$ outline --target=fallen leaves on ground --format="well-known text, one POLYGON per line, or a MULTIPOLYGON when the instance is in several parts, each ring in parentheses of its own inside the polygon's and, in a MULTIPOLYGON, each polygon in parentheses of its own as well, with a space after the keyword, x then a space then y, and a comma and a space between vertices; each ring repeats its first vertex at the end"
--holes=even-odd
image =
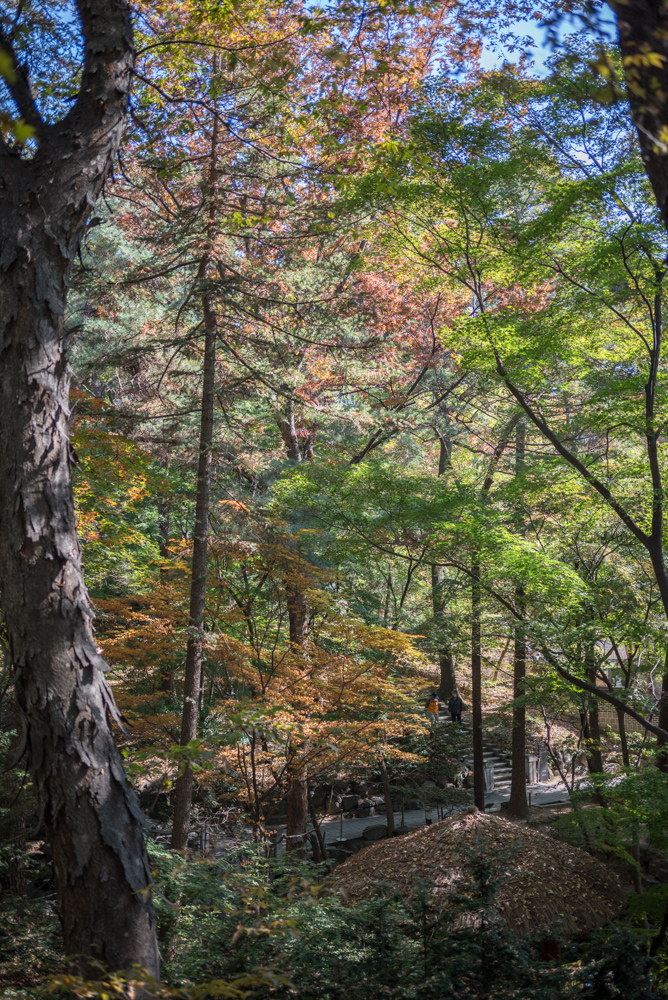
POLYGON ((508 926, 523 937, 547 926, 552 933, 575 937, 619 917, 625 905, 625 895, 616 877, 605 866, 585 852, 530 829, 474 810, 421 829, 410 835, 379 842, 348 859, 333 872, 330 883, 351 904, 369 897, 383 884, 389 884, 409 900, 423 884, 435 902, 447 907, 455 895, 467 894, 483 908, 493 897, 493 905, 508 926), (493 883, 496 888, 484 899, 486 891, 493 883))

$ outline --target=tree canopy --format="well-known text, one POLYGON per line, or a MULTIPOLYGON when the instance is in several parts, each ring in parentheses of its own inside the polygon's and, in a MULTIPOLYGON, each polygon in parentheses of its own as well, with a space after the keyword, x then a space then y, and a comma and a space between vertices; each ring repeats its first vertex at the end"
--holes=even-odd
POLYGON ((668 57, 663 7, 653 2, 558 4, 337 0, 323 6, 235 0, 221 4, 26 0, 0 6, 0 750, 0 883, 11 898, 12 944, 0 942, 7 996, 36 997, 47 987, 75 997, 356 996, 364 983, 393 997, 463 996, 664 996, 667 964, 668 622, 665 504, 667 396, 663 293, 668 265, 668 57), (592 872, 605 869, 616 904, 583 944, 538 925, 518 937, 505 903, 516 825, 543 825, 527 784, 535 756, 559 801, 548 830, 592 872), (343 871, 378 871, 363 837, 332 837, 333 823, 384 816, 381 836, 406 835, 406 813, 452 813, 503 805, 499 822, 448 820, 448 830, 503 829, 493 847, 467 845, 467 885, 436 907, 423 869, 397 841, 374 857, 401 857, 413 882, 400 896, 365 883, 347 895, 330 869, 352 851, 369 851, 343 871), (492 803, 487 770, 492 757, 509 782, 492 803), (40 946, 22 971, 31 927, 40 946), (187 941, 204 927, 201 954, 187 941), (307 955, 323 960, 320 979, 307 955))

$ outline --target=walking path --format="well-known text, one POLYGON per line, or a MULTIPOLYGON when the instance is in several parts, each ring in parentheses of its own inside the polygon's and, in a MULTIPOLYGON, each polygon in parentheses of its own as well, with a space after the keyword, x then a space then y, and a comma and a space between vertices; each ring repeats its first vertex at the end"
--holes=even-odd
MULTIPOLYGON (((366 827, 380 825, 386 826, 386 815, 379 815, 342 820, 338 817, 323 821, 320 828, 326 836, 326 843, 333 842, 342 835, 346 839, 361 837, 366 827)), ((547 787, 543 784, 526 785, 529 800, 532 807, 542 807, 568 801, 568 793, 563 789, 547 787)), ((489 812, 498 812, 501 803, 509 801, 510 789, 501 789, 485 793, 485 809, 489 812)), ((412 829, 425 825, 425 810, 422 808, 403 812, 405 825, 412 829)), ((471 803, 443 808, 446 816, 453 815, 470 807, 474 803, 471 796, 471 803)), ((401 812, 394 812, 395 829, 401 824, 401 812)), ((436 822, 436 807, 432 811, 432 818, 436 822)))
MULTIPOLYGON (((349 819, 331 818, 322 822, 320 828, 326 845, 345 847, 346 842, 361 839, 365 830, 370 827, 387 826, 385 814, 349 819)), ((563 789, 539 785, 527 785, 527 794, 531 807, 543 807, 568 801, 568 793, 563 789)), ((485 793, 485 807, 487 812, 498 812, 502 802, 509 801, 510 794, 509 789, 503 789, 485 793)), ((410 830, 415 830, 425 825, 425 809, 404 811, 404 825, 410 830)), ((463 811, 471 806, 472 802, 467 804, 448 807, 444 807, 444 813, 447 817, 463 811)), ((401 812, 394 812, 394 825, 396 830, 401 824, 401 812)), ((281 836, 285 834, 285 827, 278 829, 279 842, 285 843, 281 836)), ((432 811, 433 822, 438 821, 435 807, 432 811)))
MULTIPOLYGON (((345 841, 361 838, 365 829, 371 826, 387 826, 386 815, 379 815, 345 820, 341 823, 340 818, 335 818, 324 822, 319 826, 327 844, 334 844, 342 835, 345 841)), ((404 823, 411 830, 425 825, 425 809, 404 811, 404 823)), ((394 821, 395 829, 401 825, 401 812, 394 813, 394 821)), ((451 813, 459 811, 461 807, 452 807, 451 813)), ((446 809, 446 815, 451 812, 446 809)), ((435 810, 432 815, 435 819, 435 810)))
MULTIPOLYGON (((362 840, 364 831, 371 827, 387 827, 386 816, 382 814, 341 820, 340 816, 328 818, 319 825, 326 845, 346 847, 346 842, 362 840)), ((485 761, 495 765, 495 776, 499 772, 499 785, 489 792, 485 792, 485 811, 499 813, 501 804, 510 800, 510 761, 506 756, 490 747, 485 746, 485 761)), ((561 787, 544 783, 526 785, 528 801, 531 807, 544 807, 569 801, 569 793, 561 787)), ((425 825, 425 809, 404 810, 404 824, 410 831, 425 825)), ((471 803, 443 808, 446 817, 463 811, 474 803, 471 795, 471 803)), ((277 830, 279 843, 284 850, 285 826, 277 830)), ((394 825, 396 830, 402 823, 401 812, 394 812, 394 825)), ((439 712, 439 724, 451 724, 445 712, 439 712)), ((432 821, 438 820, 435 806, 432 810, 432 821)), ((462 729, 470 731, 470 727, 465 722, 462 729)), ((471 766, 468 754, 465 763, 471 766)))

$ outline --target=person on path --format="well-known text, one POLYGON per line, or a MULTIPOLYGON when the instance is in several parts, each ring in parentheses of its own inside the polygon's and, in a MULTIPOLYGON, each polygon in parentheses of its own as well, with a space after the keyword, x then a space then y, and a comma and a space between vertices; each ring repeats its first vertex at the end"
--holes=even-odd
POLYGON ((449 702, 448 709, 451 714, 451 721, 461 724, 461 717, 463 709, 463 703, 456 689, 455 689, 449 702))
POLYGON ((433 690, 425 704, 425 711, 428 719, 429 719, 432 726, 438 722, 439 700, 437 691, 433 690))

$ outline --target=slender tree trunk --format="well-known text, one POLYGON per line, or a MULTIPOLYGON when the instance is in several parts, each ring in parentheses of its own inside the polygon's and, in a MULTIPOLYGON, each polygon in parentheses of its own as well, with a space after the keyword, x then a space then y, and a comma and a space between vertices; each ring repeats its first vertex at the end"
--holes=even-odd
MULTIPOLYGON (((308 600, 299 580, 293 571, 286 580, 286 596, 289 624, 289 636, 291 644, 299 650, 304 650, 308 642, 308 634, 309 612, 308 600)), ((302 456, 295 425, 295 411, 294 398, 290 398, 288 404, 283 412, 277 414, 276 418, 285 447, 286 458, 295 462, 302 462, 302 456)))
MULTIPOLYGON (((603 773, 603 758, 601 746, 601 736, 599 716, 598 699, 590 696, 588 707, 588 731, 590 743, 587 756, 590 773, 603 773)), ((590 684, 596 685, 596 670, 593 664, 594 650, 587 650, 586 657, 588 662, 587 675, 590 684)))
MULTIPOLYGON (((306 822, 307 818, 308 792, 307 769, 299 764, 290 766, 288 783, 286 832, 287 842, 287 850, 297 852, 300 857, 304 856, 306 822)), ((308 601, 298 585, 289 583, 287 588, 289 617, 290 639, 294 649, 304 660, 308 642, 308 601)))
MULTIPOLYGON (((432 563, 431 570, 433 615, 438 631, 439 647, 438 651, 440 676, 439 683, 439 698, 447 703, 457 685, 452 650, 446 636, 444 590, 445 568, 432 563)), ((451 448, 449 444, 443 437, 439 435, 439 445, 440 443, 438 475, 442 476, 451 465, 451 448)))
MULTIPOLYGON (((170 520, 169 503, 165 500, 159 500, 157 505, 158 511, 158 526, 160 537, 159 549, 161 557, 166 560, 169 558, 170 520)), ((160 690, 171 693, 174 689, 174 678, 171 666, 167 663, 162 665, 160 669, 160 690)), ((169 575, 169 570, 163 566, 159 570, 161 581, 166 582, 169 575)))
MULTIPOLYGON (((520 583, 515 590, 515 604, 520 617, 515 627, 513 669, 513 705, 511 775, 511 788, 508 815, 521 819, 529 816, 529 810, 526 791, 526 707, 522 700, 525 689, 526 667, 526 638, 523 619, 525 614, 525 596, 523 587, 520 583)), ((525 423, 521 420, 517 424, 516 435, 515 476, 523 475, 525 466, 525 423)), ((519 524, 519 532, 523 535, 523 526, 519 524)))
POLYGON ((623 764, 626 766, 630 766, 630 761, 627 736, 625 726, 625 713, 620 709, 616 709, 622 755, 623 764))
MULTIPOLYGON (((216 344, 217 336, 216 317, 211 304, 209 291, 205 291, 203 298, 205 338, 201 418, 191 586, 189 617, 189 632, 187 644, 180 745, 184 747, 196 739, 202 671, 202 658, 206 588, 211 467, 214 421, 216 344)), ((187 759, 184 768, 175 785, 173 826, 171 843, 172 849, 183 850, 187 847, 193 791, 193 773, 191 764, 187 759)), ((201 269, 204 280, 206 263, 201 269)))
POLYGON ((314 830, 312 837, 314 836, 317 842, 321 860, 328 860, 328 855, 325 838, 318 822, 312 795, 307 785, 307 800, 310 817, 314 830))
MULTIPOLYGON (((298 767, 289 777, 287 797, 286 849, 300 857, 305 857, 306 828, 308 803, 308 784, 306 768, 298 767)), ((308 649, 309 604, 307 596, 294 569, 286 577, 286 598, 289 626, 289 638, 293 649, 302 657, 308 649)), ((294 421, 294 401, 292 398, 285 414, 277 419, 280 431, 285 444, 287 457, 296 462, 301 462, 302 458, 294 421)))
MULTIPOLYGON (((481 568, 479 555, 475 550, 472 559, 471 578, 472 582, 471 593, 472 610, 471 631, 472 654, 471 658, 472 676, 472 715, 474 778, 474 802, 479 809, 484 810, 484 768, 482 722, 482 660, 481 637, 481 593, 480 578, 481 568)), ((482 486, 482 501, 488 498, 498 464, 516 426, 520 419, 520 414, 515 414, 508 422, 504 428, 499 441, 490 460, 486 476, 482 486)))
MULTIPOLYGON (((307 769, 297 764, 294 773, 290 767, 287 798, 287 817, 286 826, 287 850, 297 852, 300 857, 304 857, 305 837, 308 801, 307 769)), ((308 643, 308 622, 309 610, 306 596, 300 588, 299 583, 291 582, 286 586, 288 604, 290 641, 299 657, 305 659, 308 643)))
POLYGON ((471 637, 472 647, 471 660, 472 682, 472 713, 473 747, 474 801, 479 810, 484 811, 484 770, 482 719, 481 607, 480 576, 480 563, 474 558, 471 575, 472 579, 471 602, 471 637))
MULTIPOLYGON (((514 703, 513 708, 511 778, 511 789, 508 814, 516 818, 526 818, 529 814, 529 809, 526 791, 526 705, 518 700, 524 696, 526 672, 526 641, 523 623, 519 622, 515 629, 513 684, 514 703)), ((524 611, 524 590, 519 585, 516 591, 516 607, 524 611)))
POLYGON ((394 816, 390 785, 385 759, 381 759, 380 769, 386 812, 388 838, 394 837, 394 816))
MULTIPOLYGON (((217 182, 219 125, 218 116, 214 115, 213 120, 206 192, 208 203, 207 245, 198 269, 197 282, 203 288, 201 301, 205 335, 202 380, 202 392, 195 517, 188 636, 186 654, 180 745, 186 748, 197 736, 197 726, 202 694, 202 657, 204 634, 212 454, 214 428, 216 349, 218 330, 211 289, 206 286, 216 232, 217 218, 217 182)), ((185 850, 188 842, 193 789, 193 769, 187 756, 174 789, 174 809, 171 845, 174 850, 185 850)), ((212 70, 215 76, 218 69, 218 56, 214 53, 212 70)))
POLYGON ((45 124, 36 105, 27 74, 0 31, 1 47, 15 65, 16 79, 4 81, 24 120, 35 127, 39 145, 32 159, 23 159, 0 138, 0 597, 15 670, 15 692, 23 723, 35 790, 53 857, 65 952, 74 957, 83 973, 91 972, 90 958, 115 970, 128 970, 137 963, 157 977, 159 964, 150 889, 151 877, 143 839, 143 814, 125 776, 112 729, 112 720, 120 721, 92 630, 93 615, 84 583, 71 488, 69 426, 69 375, 63 319, 73 263, 84 227, 110 168, 125 122, 134 56, 129 7, 121 0, 79 0, 78 9, 84 35, 82 87, 70 111, 60 122, 45 124))
MULTIPOLYGON (((169 548, 170 538, 170 515, 168 502, 164 500, 159 500, 157 505, 158 511, 158 528, 160 536, 159 547, 161 558, 168 559, 170 554, 169 548)), ((161 569, 161 577, 167 570, 161 569)))
MULTIPOLYGON (((168 561, 171 555, 170 549, 171 531, 169 497, 158 497, 157 507, 158 515, 159 549, 161 558, 168 561)), ((163 566, 160 570, 160 577, 163 582, 167 580, 169 576, 169 569, 163 566)), ((169 470, 170 462, 169 458, 164 458, 160 464, 167 471, 169 470)))
MULTIPOLYGON (((166 561, 170 559, 170 513, 169 500, 163 497, 158 500, 157 507, 158 515, 159 549, 161 558, 166 561)), ((159 686, 161 691, 170 693, 174 695, 175 689, 174 674, 171 664, 168 662, 161 665, 159 686)), ((159 570, 161 582, 165 583, 169 580, 170 570, 163 564, 159 570)), ((169 459, 160 463, 164 468, 169 469, 169 459)))

